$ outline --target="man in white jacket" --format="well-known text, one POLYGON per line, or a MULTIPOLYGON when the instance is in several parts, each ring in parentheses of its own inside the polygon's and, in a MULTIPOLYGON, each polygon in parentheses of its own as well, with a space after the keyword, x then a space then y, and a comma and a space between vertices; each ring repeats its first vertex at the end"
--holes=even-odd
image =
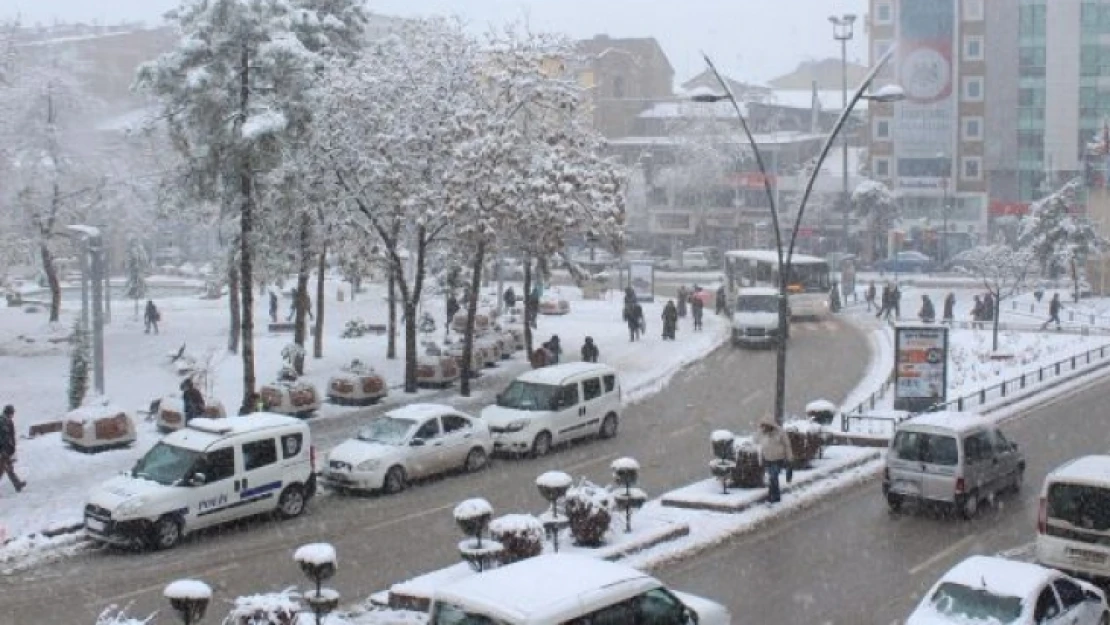
POLYGON ((778 503, 781 498, 779 475, 793 460, 793 454, 788 435, 775 421, 772 417, 765 417, 760 424, 760 431, 755 440, 759 446, 764 468, 768 477, 768 503, 778 503))

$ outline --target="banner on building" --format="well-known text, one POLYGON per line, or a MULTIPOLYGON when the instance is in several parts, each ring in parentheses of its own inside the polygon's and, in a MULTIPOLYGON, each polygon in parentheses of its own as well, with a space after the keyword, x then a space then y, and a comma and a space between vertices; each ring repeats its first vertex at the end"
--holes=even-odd
POLYGON ((895 384, 894 409, 915 412, 922 412, 947 401, 948 328, 943 326, 898 326, 895 332, 895 384))
POLYGON ((898 25, 897 80, 905 91, 906 99, 896 104, 893 128, 899 186, 914 187, 921 184, 935 185, 938 179, 950 177, 951 153, 956 129, 958 94, 955 60, 956 0, 930 0, 900 3, 898 25))

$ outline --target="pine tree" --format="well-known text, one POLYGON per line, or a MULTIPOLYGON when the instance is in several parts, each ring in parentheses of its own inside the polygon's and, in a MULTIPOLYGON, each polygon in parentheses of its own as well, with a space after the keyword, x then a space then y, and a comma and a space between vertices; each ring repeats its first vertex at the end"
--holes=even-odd
POLYGON ((70 371, 68 397, 70 410, 80 407, 88 391, 89 385, 90 356, 89 351, 89 340, 87 331, 79 321, 75 323, 70 360, 70 371))
POLYGON ((127 297, 133 299, 135 303, 135 317, 138 318, 139 312, 139 301, 147 295, 147 290, 146 276, 149 264, 149 260, 144 247, 137 238, 132 238, 128 244, 126 264, 127 274, 126 293, 127 297))

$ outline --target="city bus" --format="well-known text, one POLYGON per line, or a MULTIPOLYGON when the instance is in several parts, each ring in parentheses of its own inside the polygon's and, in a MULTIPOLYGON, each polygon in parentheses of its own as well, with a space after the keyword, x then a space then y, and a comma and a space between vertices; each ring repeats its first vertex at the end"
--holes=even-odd
MULTIPOLYGON (((791 262, 791 270, 787 285, 789 306, 792 318, 823 318, 830 313, 830 295, 832 290, 829 264, 825 259, 794 253, 791 262)), ((738 289, 750 287, 778 287, 778 261, 777 252, 773 250, 739 250, 725 252, 725 280, 728 290, 730 303, 734 301, 738 289)))

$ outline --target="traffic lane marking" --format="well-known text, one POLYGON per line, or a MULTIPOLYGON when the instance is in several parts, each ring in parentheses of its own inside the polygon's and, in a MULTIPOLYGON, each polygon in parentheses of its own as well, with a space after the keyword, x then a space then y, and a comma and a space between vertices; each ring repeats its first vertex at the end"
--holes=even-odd
POLYGON ((969 545, 970 543, 979 538, 978 534, 969 534, 960 539, 945 549, 939 552, 908 570, 909 576, 914 576, 942 561, 969 545))
MULTIPOLYGON (((86 603, 86 607, 101 607, 127 599, 140 596, 147 593, 160 590, 164 588, 167 584, 162 583, 141 588, 117 595, 101 599, 99 598, 86 603)), ((211 579, 214 575, 238 568, 239 564, 236 561, 228 564, 206 570, 195 574, 195 578, 206 578, 211 579)))

